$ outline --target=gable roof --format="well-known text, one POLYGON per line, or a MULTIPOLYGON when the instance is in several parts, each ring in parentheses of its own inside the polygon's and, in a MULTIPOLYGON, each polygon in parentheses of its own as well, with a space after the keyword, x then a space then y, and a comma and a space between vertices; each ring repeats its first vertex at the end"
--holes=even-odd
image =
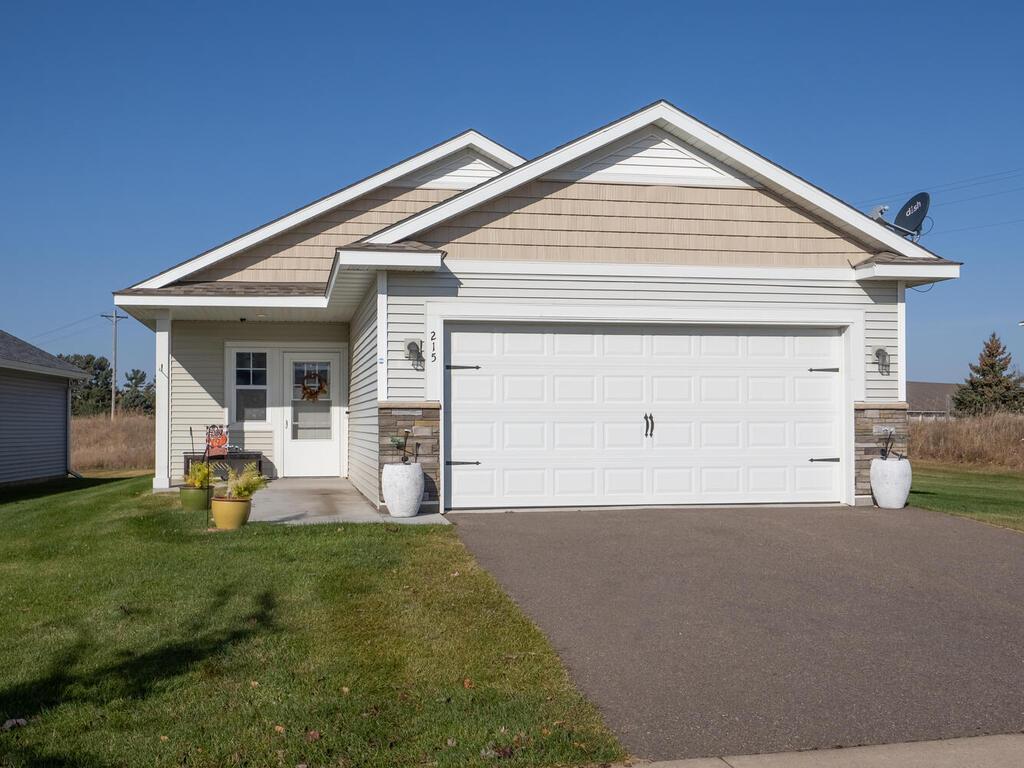
POLYGON ((526 161, 520 156, 474 130, 467 130, 424 151, 261 226, 153 276, 133 285, 131 289, 159 289, 212 265, 363 195, 422 170, 453 155, 461 156, 468 150, 474 150, 504 168, 517 167, 526 161))
POLYGON ((879 251, 888 251, 911 258, 932 261, 936 257, 926 249, 898 235, 848 204, 772 162, 665 101, 661 100, 570 142, 481 184, 365 238, 363 242, 374 244, 395 243, 412 237, 533 180, 546 176, 647 126, 656 125, 699 151, 821 218, 841 231, 879 251))
POLYGON ((82 379, 87 378, 86 374, 77 367, 27 342, 4 331, 0 330, 0 368, 19 370, 68 378, 82 379))

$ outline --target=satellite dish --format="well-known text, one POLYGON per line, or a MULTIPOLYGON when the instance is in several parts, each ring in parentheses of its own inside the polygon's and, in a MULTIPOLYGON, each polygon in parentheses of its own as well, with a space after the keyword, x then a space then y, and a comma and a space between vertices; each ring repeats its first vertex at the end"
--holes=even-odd
POLYGON ((903 234, 918 236, 928 212, 930 204, 930 195, 926 192, 922 192, 915 195, 903 205, 895 216, 892 226, 899 232, 903 234))

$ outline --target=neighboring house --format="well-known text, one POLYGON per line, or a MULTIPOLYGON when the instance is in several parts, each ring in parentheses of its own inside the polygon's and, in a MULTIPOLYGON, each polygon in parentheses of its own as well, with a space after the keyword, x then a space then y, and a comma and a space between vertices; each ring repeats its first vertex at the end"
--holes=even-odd
POLYGON ((157 332, 157 489, 178 480, 191 429, 228 420, 235 445, 263 451, 276 476, 345 475, 373 504, 380 504, 379 467, 397 456, 389 439, 409 429, 428 477, 428 505, 455 508, 732 503, 867 502, 867 462, 876 450, 875 423, 906 425, 904 287, 958 277, 959 268, 662 100, 528 162, 472 130, 115 294, 116 303, 157 332), (310 373, 330 382, 318 401, 304 400, 300 383, 310 373))
POLYGON ((949 418, 953 411, 953 396, 960 385, 947 383, 907 381, 908 417, 912 419, 925 420, 944 418, 949 418))
POLYGON ((48 479, 66 476, 70 470, 70 381, 88 378, 80 369, 4 331, 0 331, 0 484, 48 479))

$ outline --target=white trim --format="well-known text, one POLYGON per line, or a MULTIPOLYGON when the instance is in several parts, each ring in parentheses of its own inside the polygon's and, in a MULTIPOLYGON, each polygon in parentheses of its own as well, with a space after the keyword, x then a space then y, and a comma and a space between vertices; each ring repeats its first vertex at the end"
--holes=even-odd
POLYGON ((160 288, 229 257, 378 188, 386 185, 463 149, 472 148, 510 169, 526 162, 520 156, 473 130, 470 130, 352 185, 181 264, 132 286, 134 288, 160 288))
POLYGON ((284 413, 287 406, 280 388, 282 384, 283 356, 284 352, 309 353, 328 352, 339 355, 340 365, 339 375, 343 384, 344 396, 339 402, 341 425, 339 433, 341 455, 340 459, 341 477, 347 477, 348 467, 348 403, 350 391, 349 342, 292 340, 288 341, 270 341, 225 339, 223 343, 225 400, 223 422, 232 430, 240 430, 244 433, 272 433, 274 461, 280 473, 284 469, 280 459, 284 454, 284 413), (231 423, 229 419, 231 402, 234 394, 232 354, 236 351, 266 351, 268 355, 268 410, 266 422, 231 423))
POLYGON ((326 296, 203 296, 125 295, 121 294, 114 297, 115 305, 120 307, 139 306, 170 307, 268 307, 291 308, 326 308, 330 298, 326 296))
POLYGON ((651 123, 656 123, 695 147, 727 162, 730 167, 764 185, 780 191, 810 210, 843 225, 851 232, 884 250, 918 258, 934 258, 930 253, 874 221, 862 213, 707 126, 663 100, 495 178, 366 238, 370 243, 396 243, 443 222, 532 180, 543 177, 568 163, 605 146, 651 123))
POLYGON ((170 312, 165 310, 155 320, 155 472, 153 483, 153 490, 162 490, 171 488, 170 468, 171 464, 170 441, 170 383, 171 361, 171 341, 172 325, 170 312))
POLYGON ((684 154, 691 155, 719 174, 718 176, 698 175, 688 176, 678 172, 653 175, 603 169, 585 173, 581 163, 575 163, 572 168, 563 167, 546 176, 544 180, 566 181, 592 183, 615 183, 649 185, 710 187, 753 188, 760 186, 752 180, 739 175, 719 161, 694 147, 686 145, 676 136, 656 127, 648 126, 648 130, 642 129, 604 147, 604 153, 586 165, 589 166, 602 161, 618 151, 626 149, 647 138, 653 138, 659 141, 666 141, 684 154))
POLYGON ((420 251, 408 253, 403 253, 391 251, 348 250, 340 247, 337 252, 338 263, 341 268, 352 269, 376 269, 383 268, 397 270, 420 271, 432 271, 441 267, 443 251, 420 251))
POLYGON ((897 329, 898 327, 897 350, 898 380, 898 400, 906 403, 907 395, 907 358, 906 325, 905 283, 901 280, 898 284, 897 329))
POLYGON ((380 270, 377 274, 376 288, 377 298, 376 312, 377 380, 377 400, 383 401, 388 399, 388 287, 387 272, 380 270))
POLYGON ((634 264, 591 262, 567 262, 516 260, 475 260, 450 258, 444 259, 444 266, 454 274, 466 273, 523 274, 580 276, 669 277, 741 280, 772 280, 856 281, 855 269, 847 267, 828 268, 798 267, 732 267, 660 264, 634 264))
POLYGON ((857 280, 893 280, 897 279, 933 282, 959 278, 960 264, 924 264, 868 264, 855 269, 857 280))
POLYGON ((243 432, 268 432, 273 430, 271 415, 271 405, 273 393, 273 387, 271 382, 273 357, 273 350, 266 347, 251 345, 243 347, 233 347, 225 344, 224 352, 225 356, 224 372, 225 376, 225 422, 232 429, 239 429, 243 432), (254 420, 242 422, 237 421, 237 415, 235 407, 236 395, 238 387, 236 380, 236 365, 234 357, 237 352, 262 352, 266 354, 266 384, 262 386, 245 385, 244 389, 262 389, 266 392, 265 407, 265 418, 261 421, 254 420))
MULTIPOLYGON (((842 503, 855 504, 854 403, 865 400, 865 314, 863 309, 836 309, 832 310, 780 308, 677 307, 661 306, 618 307, 611 318, 608 306, 529 303, 498 303, 460 299, 441 299, 426 301, 426 335, 435 334, 440 347, 436 362, 426 361, 426 400, 442 402, 442 415, 447 412, 444 369, 448 353, 446 346, 446 323, 469 321, 502 322, 529 322, 617 324, 776 326, 812 327, 834 327, 842 330, 844 353, 843 399, 845 411, 842 459, 844 470, 842 503)), ((441 470, 439 495, 443 509, 447 494, 443 460, 447 442, 445 420, 442 416, 440 427, 441 470)))

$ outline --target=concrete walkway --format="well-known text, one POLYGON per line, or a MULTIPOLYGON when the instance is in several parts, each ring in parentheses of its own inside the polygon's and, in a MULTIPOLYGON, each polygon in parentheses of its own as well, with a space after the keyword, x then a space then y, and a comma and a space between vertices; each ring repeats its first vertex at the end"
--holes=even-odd
POLYGON ((444 516, 437 513, 421 514, 411 518, 393 518, 378 512, 346 478, 283 478, 272 481, 267 488, 254 494, 250 522, 262 522, 292 524, 338 523, 355 522, 359 523, 448 524, 444 516))
POLYGON ((650 763, 632 763, 633 768, 1005 768, 1024 765, 1024 734, 1010 734, 837 749, 714 758, 700 758, 650 763))

